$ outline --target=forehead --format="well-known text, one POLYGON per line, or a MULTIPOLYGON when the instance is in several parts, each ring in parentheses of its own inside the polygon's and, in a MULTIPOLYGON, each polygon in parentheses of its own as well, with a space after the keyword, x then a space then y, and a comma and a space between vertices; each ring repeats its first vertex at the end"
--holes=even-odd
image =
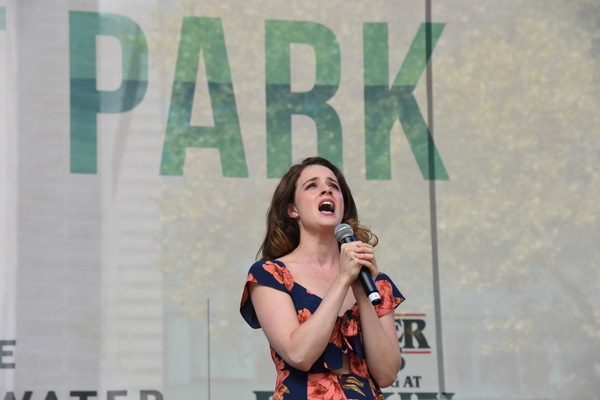
POLYGON ((320 165, 310 165, 303 170, 299 176, 297 183, 298 186, 309 180, 315 178, 325 179, 330 178, 334 180, 337 180, 334 173, 328 168, 324 166, 320 165))

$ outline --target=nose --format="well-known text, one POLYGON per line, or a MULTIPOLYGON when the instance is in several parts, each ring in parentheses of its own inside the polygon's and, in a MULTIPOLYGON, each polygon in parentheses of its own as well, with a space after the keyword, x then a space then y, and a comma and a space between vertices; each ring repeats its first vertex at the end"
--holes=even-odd
POLYGON ((326 185, 322 188, 321 193, 322 194, 331 194, 333 193, 331 187, 330 187, 327 185, 326 185))

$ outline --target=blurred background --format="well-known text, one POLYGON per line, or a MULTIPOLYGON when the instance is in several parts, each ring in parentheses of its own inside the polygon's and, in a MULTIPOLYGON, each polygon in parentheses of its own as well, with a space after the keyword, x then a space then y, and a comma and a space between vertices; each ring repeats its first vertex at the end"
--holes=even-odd
POLYGON ((376 251, 379 268, 389 275, 408 299, 395 312, 404 364, 395 385, 384 390, 388 400, 447 398, 481 400, 600 399, 600 271, 599 230, 600 170, 600 4, 595 0, 449 0, 442 2, 407 0, 332 1, 92 0, 0 0, 0 397, 44 399, 90 398, 155 400, 226 399, 268 400, 276 381, 265 335, 246 326, 238 311, 245 279, 265 233, 265 213, 278 178, 291 164, 316 154, 329 158, 345 171, 362 219, 380 238, 376 251))

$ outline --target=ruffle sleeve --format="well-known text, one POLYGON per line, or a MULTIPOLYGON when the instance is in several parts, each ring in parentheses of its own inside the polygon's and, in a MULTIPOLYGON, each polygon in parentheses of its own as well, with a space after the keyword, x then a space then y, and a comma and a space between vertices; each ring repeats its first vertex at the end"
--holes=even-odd
POLYGON ((267 286, 283 292, 290 293, 294 284, 292 275, 283 264, 276 261, 262 260, 254 263, 249 270, 240 305, 240 311, 243 318, 251 327, 256 329, 260 328, 260 324, 251 300, 249 293, 249 283, 257 283, 261 285, 267 286))
POLYGON ((386 274, 380 273, 375 280, 382 302, 375 307, 377 314, 380 317, 387 314, 393 310, 405 300, 405 298, 390 278, 386 274))

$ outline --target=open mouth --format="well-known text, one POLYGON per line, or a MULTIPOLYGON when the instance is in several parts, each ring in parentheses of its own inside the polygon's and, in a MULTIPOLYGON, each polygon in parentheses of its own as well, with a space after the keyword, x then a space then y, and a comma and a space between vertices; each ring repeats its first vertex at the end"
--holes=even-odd
POLYGON ((325 200, 320 203, 318 208, 321 213, 325 214, 330 215, 334 214, 335 210, 335 206, 333 202, 328 200, 325 200))

